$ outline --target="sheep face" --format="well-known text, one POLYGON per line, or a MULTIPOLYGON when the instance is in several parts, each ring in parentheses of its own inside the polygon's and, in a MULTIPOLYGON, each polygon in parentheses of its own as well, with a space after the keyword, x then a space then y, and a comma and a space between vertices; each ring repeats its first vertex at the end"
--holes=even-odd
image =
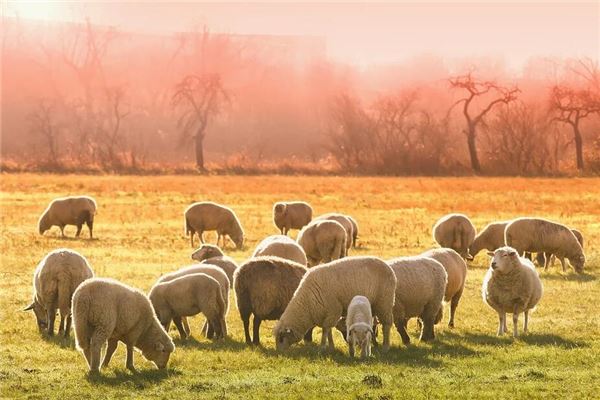
POLYGON ((51 226, 47 212, 40 218, 38 225, 39 233, 41 235, 42 235, 48 230, 52 227, 51 226))
POLYGON ((581 254, 579 256, 571 257, 573 258, 568 258, 570 264, 572 265, 576 272, 580 274, 583 273, 584 266, 586 259, 585 260, 585 255, 581 254))
POLYGON ((492 258, 490 267, 496 272, 503 274, 511 272, 514 268, 520 264, 519 257, 517 251, 513 248, 507 246, 498 249, 494 252, 487 252, 492 258))
POLYGON ((192 259, 199 262, 215 257, 219 257, 224 255, 222 251, 215 245, 204 244, 193 252, 191 256, 192 259))
POLYGON ((276 349, 279 351, 284 351, 288 349, 292 345, 300 341, 300 338, 294 333, 292 329, 288 328, 282 328, 275 332, 276 342, 276 349))
POLYGON ((238 250, 242 249, 243 245, 244 238, 243 236, 243 232, 235 232, 230 235, 231 240, 235 243, 236 247, 238 250))
POLYGON ((164 369, 167 365, 171 354, 174 350, 174 346, 172 342, 161 340, 156 340, 153 344, 142 349, 142 355, 147 359, 152 362, 160 369, 164 369))
POLYGON ((281 217, 285 216, 286 212, 286 205, 282 203, 276 203, 274 207, 274 213, 276 217, 281 217))
POLYGON ((372 337, 372 329, 370 325, 364 324, 358 324, 351 327, 348 333, 347 339, 348 343, 352 343, 355 347, 361 348, 365 348, 371 343, 372 337))
POLYGON ((35 314, 39 331, 41 333, 45 332, 48 328, 47 313, 45 309, 41 304, 34 300, 30 305, 25 308, 24 307, 24 311, 32 310, 35 314))

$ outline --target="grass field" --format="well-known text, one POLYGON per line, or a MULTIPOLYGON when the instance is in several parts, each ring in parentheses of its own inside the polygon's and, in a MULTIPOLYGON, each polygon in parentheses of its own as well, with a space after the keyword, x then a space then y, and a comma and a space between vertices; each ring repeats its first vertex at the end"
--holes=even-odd
MULTIPOLYGON (((56 175, 1 175, 0 276, 0 397, 41 399, 159 398, 320 398, 398 399, 405 398, 597 398, 600 379, 600 281, 600 179, 383 178, 319 177, 179 177, 62 176, 56 175), (147 291, 160 274, 191 263, 189 242, 183 235, 182 211, 191 201, 212 200, 233 207, 247 232, 244 251, 227 250, 229 254, 241 263, 264 236, 277 233, 270 219, 273 201, 300 198, 311 203, 317 214, 337 210, 353 215, 360 225, 359 248, 351 254, 376 255, 385 258, 415 254, 434 245, 429 230, 438 217, 451 211, 467 213, 479 229, 491 221, 523 215, 536 215, 558 220, 583 231, 587 261, 585 274, 562 273, 558 264, 548 273, 541 272, 545 293, 531 320, 530 333, 515 340, 496 336, 496 314, 481 301, 480 288, 489 258, 482 253, 470 265, 465 292, 457 312, 456 329, 437 326, 437 340, 431 344, 418 343, 402 348, 397 331, 392 333, 393 350, 384 355, 377 350, 367 363, 349 359, 342 337, 336 333, 336 353, 322 355, 315 345, 298 345, 286 354, 277 354, 271 335, 272 323, 262 324, 263 347, 253 349, 244 345, 242 324, 234 306, 227 317, 231 338, 214 343, 199 336, 200 316, 191 321, 193 339, 181 343, 175 330, 171 332, 177 347, 167 371, 158 371, 138 353, 135 361, 140 373, 134 376, 124 368, 125 349, 121 343, 110 366, 99 378, 88 378, 84 358, 74 347, 74 339, 45 339, 38 334, 33 314, 19 311, 31 300, 31 275, 37 263, 48 251, 60 247, 73 248, 86 256, 98 276, 112 277, 147 291), (99 209, 95 224, 96 240, 60 239, 56 226, 42 238, 37 232, 37 219, 52 197, 84 193, 96 197, 99 209)), ((75 227, 67 227, 67 234, 73 236, 75 227)), ((412 321, 410 334, 417 335, 412 321)))

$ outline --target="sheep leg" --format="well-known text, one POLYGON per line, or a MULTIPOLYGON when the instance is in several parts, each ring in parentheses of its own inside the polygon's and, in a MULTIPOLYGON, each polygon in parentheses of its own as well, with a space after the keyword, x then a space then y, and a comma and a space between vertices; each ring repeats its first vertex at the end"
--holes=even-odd
POLYGON ((529 310, 525 310, 524 313, 524 325, 523 332, 526 333, 528 332, 528 328, 529 310))
MULTIPOLYGON (((382 348, 383 352, 387 352, 389 350, 390 344, 390 334, 392 323, 390 322, 391 323, 384 322, 383 324, 382 322, 383 340, 383 344, 382 348)), ((404 330, 404 331, 406 335, 406 331, 404 330)))
POLYGON ((199 231, 198 234, 200 238, 201 243, 204 244, 205 242, 203 236, 203 231, 199 231))
POLYGON ((195 231, 191 229, 189 230, 190 236, 190 242, 191 248, 194 248, 194 239, 195 231))
POLYGON ((53 336, 54 334, 54 328, 56 316, 57 309, 55 305, 56 304, 51 304, 47 311, 47 315, 48 323, 47 331, 49 336, 53 336))
MULTIPOLYGON (((548 270, 549 265, 550 267, 550 262, 549 257, 544 257, 544 271, 547 272, 548 270)), ((545 256, 545 253, 544 254, 545 256)))
POLYGON ((208 335, 209 321, 207 320, 205 320, 201 330, 202 335, 204 335, 206 337, 208 335))
POLYGON ((498 312, 499 322, 497 334, 498 336, 502 336, 503 335, 506 328, 505 325, 506 313, 502 312, 498 312))
POLYGON ((188 338, 188 335, 182 323, 182 317, 178 316, 178 317, 173 318, 174 323, 176 327, 179 332, 181 339, 183 339, 184 340, 188 338))
POLYGON ((327 342, 327 337, 326 333, 325 328, 323 328, 322 333, 320 346, 321 348, 321 350, 324 350, 326 348, 327 342))
POLYGON ((253 339, 252 343, 256 345, 260 345, 259 330, 262 320, 255 315, 254 314, 253 325, 253 339))
POLYGON ((214 321, 211 321, 207 320, 207 326, 206 337, 210 339, 216 338, 215 337, 215 335, 217 331, 218 325, 219 324, 215 324, 214 321))
POLYGON ((191 333, 191 332, 187 318, 188 317, 182 317, 182 324, 187 336, 189 337, 191 333))
POLYGON ((61 231, 61 238, 65 238, 64 230, 65 226, 63 225, 59 226, 59 227, 61 231))
POLYGON ((370 356, 371 355, 370 342, 371 341, 366 341, 368 342, 363 343, 361 347, 361 358, 364 359, 370 356))
POLYGON ((58 335, 64 334, 64 327, 65 321, 65 317, 61 312, 59 326, 58 335))
POLYGON ((329 350, 334 352, 335 348, 333 337, 333 331, 331 327, 330 329, 329 327, 327 336, 329 344, 329 350))
POLYGON ((562 258, 559 258, 559 260, 561 264, 563 272, 564 273, 568 272, 567 271, 565 258, 564 257, 560 257, 562 258))
POLYGON ((89 238, 92 239, 93 239, 93 218, 88 218, 90 219, 86 220, 86 224, 88 228, 89 232, 89 238))
POLYGON ((72 314, 69 314, 66 318, 66 324, 64 332, 64 336, 65 338, 69 337, 70 332, 72 323, 72 314))
POLYGON ((313 328, 311 328, 305 333, 304 338, 304 342, 306 343, 310 343, 312 342, 312 338, 313 328))
POLYGON ((241 316, 243 323, 244 328, 245 340, 247 344, 251 344, 252 342, 249 331, 249 326, 250 314, 246 314, 248 315, 243 315, 241 316))
POLYGON ((83 224, 82 223, 78 223, 80 224, 77 224, 77 231, 75 236, 77 239, 80 235, 82 228, 83 224))
POLYGON ((519 313, 517 312, 517 308, 515 305, 515 309, 513 313, 513 337, 517 337, 518 335, 518 321, 519 313))
POLYGON ((102 345, 107 341, 107 337, 104 333, 99 331, 95 331, 92 335, 90 342, 90 371, 93 373, 98 373, 100 364, 101 357, 101 353, 102 345))
POLYGON ((118 341, 117 339, 110 339, 107 346, 105 355, 101 367, 104 368, 108 367, 110 361, 117 347, 118 341))
POLYGON ((434 322, 432 318, 428 317, 423 320, 423 328, 421 332, 421 340, 427 342, 431 341, 435 339, 434 326, 434 322))
POLYGON ((410 338, 407 332, 406 331, 406 320, 402 319, 398 319, 395 323, 396 328, 401 337, 403 344, 406 345, 410 344, 410 338))
POLYGON ((89 344, 88 347, 84 348, 82 348, 83 353, 87 363, 89 369, 91 370, 91 354, 89 344))
POLYGON ((136 373, 137 371, 134 366, 134 349, 133 345, 128 344, 127 347, 126 364, 126 368, 130 370, 131 372, 136 373))
POLYGON ((448 325, 451 329, 455 327, 454 320, 456 310, 459 302, 462 295, 463 289, 462 289, 454 295, 451 300, 450 309, 450 317, 448 325))
POLYGON ((352 359, 355 355, 354 341, 352 336, 348 342, 349 350, 349 354, 352 359))

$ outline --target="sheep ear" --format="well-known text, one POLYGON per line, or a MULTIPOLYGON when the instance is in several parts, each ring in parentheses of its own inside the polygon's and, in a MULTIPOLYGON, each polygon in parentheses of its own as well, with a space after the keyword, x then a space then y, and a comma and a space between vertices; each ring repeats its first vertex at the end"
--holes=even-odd
POLYGON ((490 251, 487 251, 487 255, 491 257, 495 256, 494 255, 494 252, 490 251))
POLYGON ((34 308, 34 304, 33 302, 27 306, 26 307, 22 309, 22 311, 26 311, 33 310, 34 308))
POLYGON ((155 345, 155 349, 158 351, 163 351, 165 347, 164 346, 161 342, 157 342, 155 345))

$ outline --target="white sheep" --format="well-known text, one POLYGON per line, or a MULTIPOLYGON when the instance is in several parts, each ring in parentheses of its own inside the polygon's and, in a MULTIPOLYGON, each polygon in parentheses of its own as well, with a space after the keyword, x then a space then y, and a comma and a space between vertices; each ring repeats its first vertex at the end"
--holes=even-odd
POLYGON ((238 266, 234 259, 225 255, 219 247, 211 244, 203 244, 191 254, 191 259, 201 263, 205 263, 217 266, 225 272, 230 282, 230 288, 233 288, 233 277, 238 266))
POLYGON ((218 236, 217 239, 217 246, 222 237, 223 247, 225 247, 227 235, 235 244, 237 249, 242 249, 244 238, 244 232, 238 219, 232 209, 212 202, 198 202, 190 205, 184 212, 185 234, 190 236, 191 247, 194 247, 194 235, 197 233, 202 243, 204 243, 203 233, 206 231, 216 231, 218 236))
POLYGON ((54 333, 54 326, 57 308, 61 316, 58 333, 68 337, 70 331, 72 318, 71 311, 71 301, 76 288, 84 281, 94 276, 93 272, 86 259, 76 251, 68 249, 57 249, 47 254, 38 265, 34 272, 33 281, 33 302, 23 310, 33 310, 36 316, 39 332, 47 332, 51 337, 54 333))
POLYGON ((273 332, 278 350, 285 350, 291 345, 301 340, 307 331, 315 326, 320 326, 323 330, 320 348, 325 349, 328 342, 330 350, 334 348, 332 333, 332 329, 337 323, 341 316, 346 315, 348 306, 355 295, 365 296, 371 304, 373 315, 377 317, 383 328, 383 351, 387 351, 389 347, 389 341, 390 329, 393 322, 393 314, 396 280, 395 274, 386 263, 376 257, 349 257, 310 269, 303 278, 297 290, 276 325, 273 332))
POLYGON ((371 357, 371 343, 373 332, 373 319, 369 300, 363 296, 358 295, 353 298, 348 307, 347 311, 346 324, 347 340, 349 348, 349 355, 354 358, 355 347, 361 348, 361 358, 371 357))
POLYGON ((531 261, 518 255, 517 251, 513 247, 506 246, 498 249, 494 252, 487 252, 492 258, 491 264, 484 278, 482 288, 483 301, 497 312, 499 318, 498 335, 503 335, 507 329, 506 324, 506 313, 513 313, 513 337, 518 336, 518 317, 520 313, 524 313, 524 332, 527 333, 529 313, 540 301, 543 291, 541 280, 531 261))
POLYGON ((482 250, 494 251, 499 248, 505 246, 504 231, 510 220, 504 221, 493 222, 489 224, 481 231, 477 235, 469 248, 469 253, 474 257, 482 250))
POLYGON ((140 349, 145 358, 155 363, 158 368, 163 369, 167 365, 170 355, 175 349, 173 342, 158 320, 147 296, 139 290, 130 287, 113 279, 99 278, 91 278, 82 283, 74 293, 72 302, 73 318, 77 346, 83 353, 91 373, 98 373, 102 346, 108 341, 105 355, 101 367, 107 367, 119 341, 123 342, 127 347, 126 367, 134 372, 133 355, 134 346, 140 349))
POLYGON ((311 267, 316 265, 321 262, 326 263, 346 256, 346 231, 339 222, 326 220, 314 221, 302 229, 299 234, 297 240, 298 244, 303 248, 307 257, 307 265, 311 267))
POLYGON ((577 273, 582 273, 584 268, 585 258, 582 247, 576 237, 570 229, 564 225, 541 218, 519 218, 510 222, 505 229, 505 239, 506 245, 512 247, 521 255, 525 253, 541 252, 554 254, 560 260, 564 272, 566 267, 565 257, 577 273))
POLYGON ((302 247, 292 239, 284 235, 272 235, 262 240, 257 246, 251 257, 268 256, 275 256, 290 260, 306 266, 307 264, 307 257, 302 247))
POLYGON ((324 214, 317 217, 313 220, 314 222, 319 221, 323 221, 327 220, 331 221, 335 221, 341 224, 344 229, 346 233, 346 245, 345 249, 347 254, 354 241, 354 225, 352 221, 348 216, 338 213, 327 213, 329 214, 324 214))
POLYGON ((437 221, 433 228, 433 239, 442 247, 451 248, 458 252, 462 257, 468 260, 472 260, 473 256, 469 252, 469 248, 475 239, 476 233, 476 229, 468 217, 462 214, 448 214, 437 221))
POLYGON ((300 201, 296 201, 292 202, 276 202, 273 207, 273 220, 275 225, 280 231, 281 235, 286 235, 292 229, 302 229, 303 227, 311 222, 313 212, 312 208, 308 203, 300 201))
POLYGON ((75 236, 79 237, 84 223, 88 226, 90 238, 93 238, 93 227, 94 217, 96 213, 97 206, 95 200, 88 196, 74 196, 54 199, 48 206, 38 221, 39 234, 42 235, 53 226, 58 226, 61 231, 61 236, 65 238, 64 231, 65 225, 73 225, 77 226, 77 231, 75 236))

